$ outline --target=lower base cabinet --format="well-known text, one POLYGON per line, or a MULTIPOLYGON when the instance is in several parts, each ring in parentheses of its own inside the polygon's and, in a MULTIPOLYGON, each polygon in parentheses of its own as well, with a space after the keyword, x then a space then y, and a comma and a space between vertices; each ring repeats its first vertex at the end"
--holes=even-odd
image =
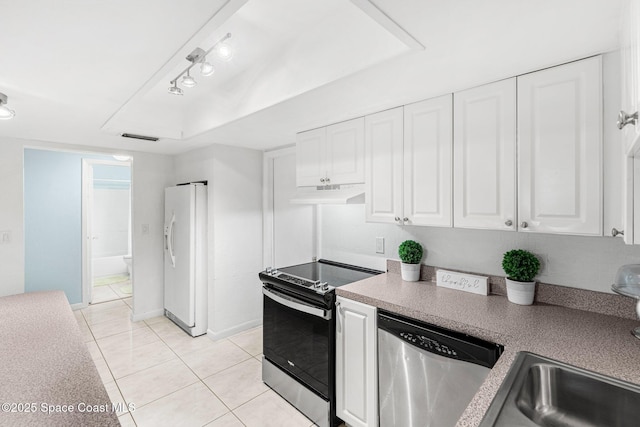
POLYGON ((376 308, 368 305, 338 296, 337 301, 336 338, 336 415, 342 419, 349 427, 378 427, 378 406, 377 339, 376 308))

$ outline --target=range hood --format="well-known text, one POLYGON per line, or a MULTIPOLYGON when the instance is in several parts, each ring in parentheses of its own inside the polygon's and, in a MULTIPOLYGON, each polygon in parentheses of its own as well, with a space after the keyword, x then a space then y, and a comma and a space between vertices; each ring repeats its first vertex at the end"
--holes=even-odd
POLYGON ((298 187, 295 196, 289 202, 293 204, 363 204, 365 200, 364 195, 364 185, 332 185, 330 186, 308 187, 298 187))

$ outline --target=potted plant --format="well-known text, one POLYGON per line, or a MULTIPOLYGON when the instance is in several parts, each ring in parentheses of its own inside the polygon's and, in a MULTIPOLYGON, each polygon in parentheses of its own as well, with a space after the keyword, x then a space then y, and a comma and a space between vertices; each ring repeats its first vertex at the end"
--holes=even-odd
POLYGON ((420 243, 412 240, 406 240, 400 244, 398 252, 401 260, 401 276, 404 281, 418 281, 420 277, 421 260, 423 255, 423 249, 420 243))
POLYGON ((534 279, 538 272, 540 267, 540 263, 537 257, 533 254, 525 250, 516 249, 508 251, 504 254, 502 264, 503 269, 506 274, 507 296, 509 301, 521 305, 532 305, 535 292, 535 283, 534 279))

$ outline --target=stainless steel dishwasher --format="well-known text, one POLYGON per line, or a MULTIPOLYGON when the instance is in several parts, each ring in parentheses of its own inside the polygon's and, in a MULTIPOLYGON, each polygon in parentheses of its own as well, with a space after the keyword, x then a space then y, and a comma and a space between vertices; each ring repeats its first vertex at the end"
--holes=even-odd
POLYGON ((381 427, 443 427, 454 426, 503 351, 503 346, 393 314, 378 311, 379 414, 381 427))

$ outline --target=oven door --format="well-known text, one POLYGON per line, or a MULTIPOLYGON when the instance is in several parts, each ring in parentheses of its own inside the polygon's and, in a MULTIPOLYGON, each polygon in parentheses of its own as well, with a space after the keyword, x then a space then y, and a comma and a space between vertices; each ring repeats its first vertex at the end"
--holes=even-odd
POLYGON ((326 399, 330 399, 329 391, 333 386, 334 366, 329 362, 333 359, 335 352, 335 322, 333 311, 312 305, 270 287, 263 287, 264 301, 263 347, 265 358, 326 399))

